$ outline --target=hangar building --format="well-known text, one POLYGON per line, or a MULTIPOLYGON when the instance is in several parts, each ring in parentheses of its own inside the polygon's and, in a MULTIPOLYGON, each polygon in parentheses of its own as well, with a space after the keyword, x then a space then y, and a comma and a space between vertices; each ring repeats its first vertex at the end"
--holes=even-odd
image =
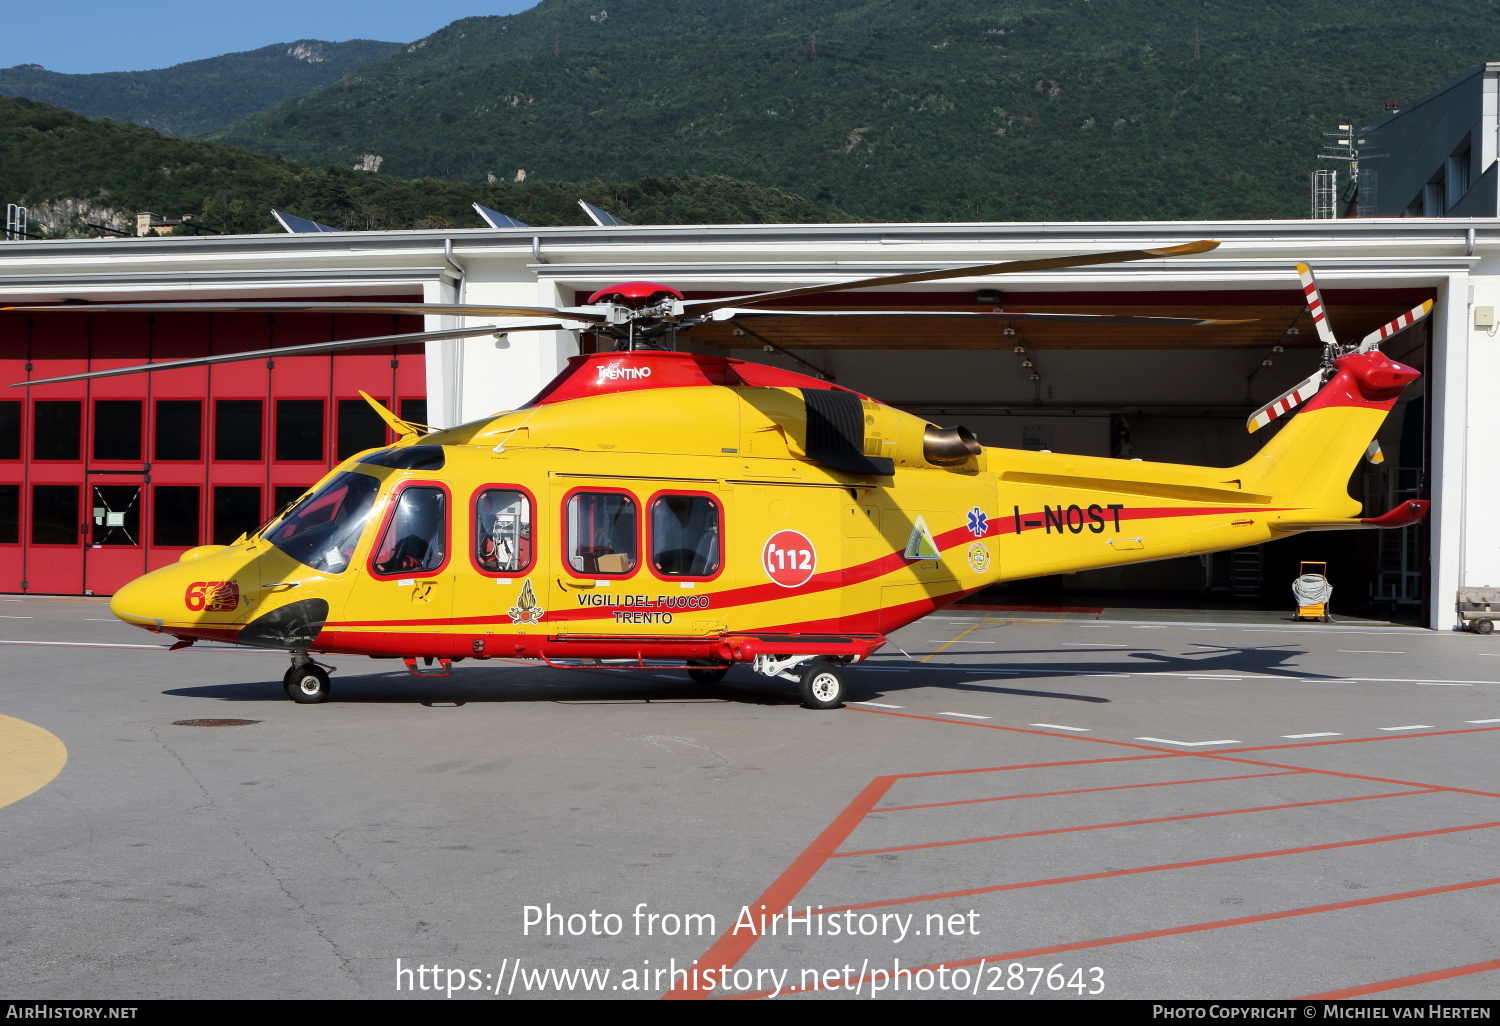
MULTIPOLYGON (((929 283, 859 297, 898 309, 1122 312, 1252 320, 1202 329, 863 318, 766 320, 704 327, 682 345, 819 373, 942 425, 965 424, 987 444, 1103 456, 1226 465, 1245 459, 1270 433, 1245 434, 1245 416, 1315 370, 1320 348, 1302 302, 1294 265, 1305 260, 1316 269, 1339 337, 1354 340, 1429 297, 1435 314, 1385 348, 1422 371, 1381 434, 1387 463, 1357 470, 1350 488, 1376 514, 1411 496, 1435 500, 1427 524, 1395 531, 1306 535, 1253 550, 1012 585, 1007 600, 1047 608, 1087 595, 1286 608, 1298 558, 1329 559, 1336 608, 1371 607, 1447 629, 1460 585, 1500 585, 1500 539, 1488 514, 1500 503, 1491 450, 1500 434, 1500 404, 1485 394, 1500 377, 1494 310, 1500 303, 1500 229, 1493 218, 1395 218, 1326 221, 522 228, 11 242, 0 247, 0 297, 11 304, 99 301, 371 299, 568 306, 619 280, 666 282, 695 298, 939 267, 1220 239, 1223 246, 1203 256, 929 283)), ((523 404, 594 337, 534 331, 337 356, 305 356, 0 392, 0 592, 105 594, 199 542, 226 541, 264 520, 346 454, 384 441, 384 429, 357 397, 362 389, 416 420, 446 426, 523 404)), ((310 314, 33 314, 0 312, 0 384, 175 357, 423 330, 423 317, 310 314)), ((852 302, 846 293, 809 301, 825 310, 852 302)), ((429 315, 428 331, 461 323, 429 315)))

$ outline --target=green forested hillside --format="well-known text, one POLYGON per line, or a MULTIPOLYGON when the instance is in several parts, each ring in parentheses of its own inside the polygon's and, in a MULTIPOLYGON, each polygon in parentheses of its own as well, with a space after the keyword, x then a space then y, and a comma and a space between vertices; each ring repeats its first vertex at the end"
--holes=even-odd
POLYGON ((848 215, 778 190, 718 176, 669 175, 630 181, 460 183, 357 171, 345 164, 317 167, 208 142, 184 141, 139 126, 92 120, 42 103, 0 97, 0 201, 23 203, 31 209, 32 232, 53 236, 98 234, 85 225, 100 224, 133 232, 135 212, 150 211, 173 218, 192 213, 197 222, 226 233, 280 232, 270 214, 272 206, 343 229, 395 229, 482 226, 469 204, 476 201, 535 225, 588 224, 575 200, 587 198, 635 224, 804 222, 849 221, 848 215))
POLYGON ((488 175, 568 180, 719 173, 799 193, 863 217, 895 220, 1306 217, 1307 178, 1326 132, 1340 121, 1373 122, 1388 100, 1409 101, 1500 52, 1500 7, 1463 0, 1311 0, 1240 5, 1198 0, 755 0, 543 0, 536 8, 513 16, 464 19, 351 75, 349 91, 329 85, 243 120, 215 137, 248 148, 318 162, 381 155, 388 173, 481 181, 488 175))
POLYGON ((344 75, 400 48, 402 44, 367 40, 337 42, 303 40, 146 71, 67 75, 29 64, 0 70, 0 95, 30 98, 94 117, 133 122, 176 135, 196 135, 218 129, 248 115, 331 82, 341 82, 344 75))

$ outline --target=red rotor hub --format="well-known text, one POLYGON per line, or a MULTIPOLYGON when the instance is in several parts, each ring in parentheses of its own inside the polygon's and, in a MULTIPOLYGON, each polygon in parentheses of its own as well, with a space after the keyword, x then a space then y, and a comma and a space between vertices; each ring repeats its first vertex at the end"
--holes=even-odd
POLYGON ((683 294, 674 288, 657 283, 646 281, 632 281, 615 284, 598 290, 589 297, 588 304, 595 304, 609 302, 635 309, 646 307, 667 298, 684 299, 683 294))

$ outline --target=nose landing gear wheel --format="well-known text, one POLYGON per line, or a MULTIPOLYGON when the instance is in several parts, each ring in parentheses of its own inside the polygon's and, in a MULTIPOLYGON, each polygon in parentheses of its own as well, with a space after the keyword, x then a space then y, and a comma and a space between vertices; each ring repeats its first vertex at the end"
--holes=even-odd
POLYGON ((312 704, 324 702, 328 699, 330 691, 330 681, 327 673, 315 664, 309 663, 299 667, 294 667, 288 670, 284 678, 284 685, 287 695, 293 702, 301 704, 312 704))
POLYGON ((843 706, 846 693, 846 686, 842 670, 837 664, 815 659, 804 669, 798 686, 805 707, 812 709, 835 709, 843 706))

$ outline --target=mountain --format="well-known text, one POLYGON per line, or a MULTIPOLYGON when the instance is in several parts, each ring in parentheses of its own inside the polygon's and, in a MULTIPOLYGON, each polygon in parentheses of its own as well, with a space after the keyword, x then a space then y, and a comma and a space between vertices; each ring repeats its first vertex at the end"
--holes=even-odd
POLYGON ((1254 5, 1195 0, 547 0, 510 17, 464 18, 351 74, 348 84, 327 85, 248 117, 214 136, 224 142, 314 162, 351 162, 374 153, 393 174, 482 181, 489 175, 567 180, 722 174, 797 193, 870 219, 1009 220, 1302 217, 1323 134, 1341 122, 1370 123, 1390 100, 1412 100, 1500 51, 1500 6, 1463 0, 1276 0, 1254 5))
POLYGON ((554 181, 472 183, 402 178, 355 169, 346 163, 319 167, 208 142, 177 139, 136 125, 99 121, 31 100, 0 97, 0 200, 29 206, 32 232, 50 237, 96 235, 89 222, 133 233, 137 211, 151 211, 173 219, 192 213, 195 223, 226 233, 280 232, 269 211, 274 207, 342 229, 401 229, 482 226, 469 204, 478 202, 534 225, 589 224, 575 200, 582 197, 636 224, 713 223, 780 223, 848 221, 849 215, 773 188, 716 176, 666 175, 631 181, 594 180, 576 184, 554 181))
POLYGON ((401 48, 402 44, 367 40, 336 42, 303 40, 145 71, 89 74, 62 74, 31 64, 0 70, 0 95, 33 99, 91 116, 131 122, 183 137, 206 133, 325 84, 342 82, 343 76, 401 48))

